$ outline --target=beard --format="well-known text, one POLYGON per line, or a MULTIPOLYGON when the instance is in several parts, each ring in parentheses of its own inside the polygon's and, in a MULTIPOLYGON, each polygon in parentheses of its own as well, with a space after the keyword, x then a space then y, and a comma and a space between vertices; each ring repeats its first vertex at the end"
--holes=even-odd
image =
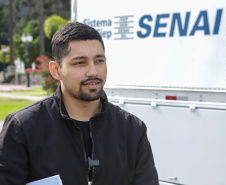
POLYGON ((90 90, 91 93, 83 92, 84 91, 79 91, 79 96, 77 97, 81 100, 86 101, 94 101, 100 99, 103 89, 103 88, 99 90, 94 89, 96 90, 92 89, 94 90, 90 90), (95 95, 92 95, 93 94, 95 95))
POLYGON ((101 95, 103 92, 103 80, 99 78, 94 78, 90 79, 87 79, 80 82, 80 84, 79 91, 75 93, 72 94, 73 97, 80 100, 85 101, 94 101, 100 99, 101 95), (83 86, 85 82, 86 82, 91 80, 96 80, 100 81, 101 88, 99 89, 89 89, 88 92, 86 92, 83 90, 83 86))

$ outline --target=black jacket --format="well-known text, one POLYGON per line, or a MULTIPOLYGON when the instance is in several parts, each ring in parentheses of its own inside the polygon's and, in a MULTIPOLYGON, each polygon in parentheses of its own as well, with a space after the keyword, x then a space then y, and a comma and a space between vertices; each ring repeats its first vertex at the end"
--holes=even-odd
MULTIPOLYGON (((7 116, 0 137, 0 185, 23 185, 26 183, 59 174, 62 180, 63 185, 87 185, 87 169, 85 155, 85 150, 81 131, 76 127, 72 119, 67 116, 64 112, 64 106, 61 97, 61 91, 59 86, 55 94, 33 104, 7 116)), ((92 185, 158 185, 158 177, 154 162, 150 145, 146 133, 146 127, 143 122, 133 115, 108 102, 105 93, 101 99, 103 107, 102 112, 97 114, 90 119, 91 129, 91 134, 93 141, 93 160, 99 160, 99 166, 93 167, 93 181, 92 185)))

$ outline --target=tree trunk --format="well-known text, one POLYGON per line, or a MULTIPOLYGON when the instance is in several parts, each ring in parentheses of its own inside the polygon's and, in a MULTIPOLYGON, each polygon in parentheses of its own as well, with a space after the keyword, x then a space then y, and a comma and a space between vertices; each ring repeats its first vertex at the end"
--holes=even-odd
POLYGON ((44 56, 45 54, 45 39, 43 26, 44 24, 44 4, 43 0, 39 0, 39 27, 40 43, 40 56, 44 56))
POLYGON ((9 0, 9 38, 10 54, 10 64, 13 65, 14 63, 14 58, 13 43, 13 0, 9 0))

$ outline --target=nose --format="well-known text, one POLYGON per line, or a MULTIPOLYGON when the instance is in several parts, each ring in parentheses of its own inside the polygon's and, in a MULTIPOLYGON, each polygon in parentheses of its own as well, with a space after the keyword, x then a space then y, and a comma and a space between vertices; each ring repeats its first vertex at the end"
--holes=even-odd
POLYGON ((96 67, 94 63, 90 63, 90 65, 88 67, 87 74, 86 72, 87 77, 97 77, 98 75, 98 69, 97 71, 96 67))

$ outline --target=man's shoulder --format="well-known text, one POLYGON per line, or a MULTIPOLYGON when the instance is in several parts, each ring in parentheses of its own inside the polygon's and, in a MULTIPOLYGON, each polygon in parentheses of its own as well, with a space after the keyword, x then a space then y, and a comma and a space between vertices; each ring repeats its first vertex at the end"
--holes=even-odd
POLYGON ((120 124, 124 124, 128 126, 137 127, 146 127, 143 121, 135 115, 122 108, 117 105, 115 105, 111 103, 109 103, 109 112, 110 110, 111 114, 115 114, 113 115, 115 118, 117 122, 118 120, 120 124))
POLYGON ((51 106, 56 103, 54 99, 53 95, 51 95, 47 97, 34 103, 16 111, 8 115, 6 118, 9 118, 17 120, 19 122, 25 122, 30 120, 31 121, 35 120, 35 118, 39 117, 43 117, 47 111, 48 107, 51 106))

